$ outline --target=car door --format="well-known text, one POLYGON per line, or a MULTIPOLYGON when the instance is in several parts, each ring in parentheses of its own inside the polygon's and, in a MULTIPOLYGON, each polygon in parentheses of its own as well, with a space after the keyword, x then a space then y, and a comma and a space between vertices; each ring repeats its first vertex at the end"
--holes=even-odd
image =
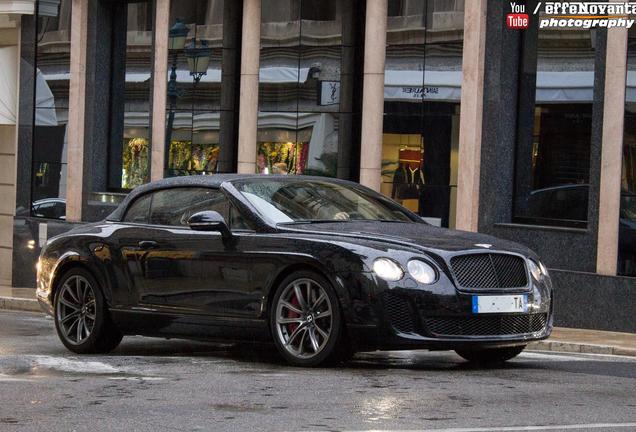
POLYGON ((126 286, 117 287, 120 294, 120 303, 134 306, 137 302, 138 294, 143 288, 143 270, 142 266, 143 256, 148 251, 140 246, 140 239, 145 237, 150 209, 151 195, 147 194, 137 198, 131 203, 118 226, 110 235, 109 242, 115 250, 114 256, 116 260, 121 260, 120 268, 123 275, 122 280, 126 286))
POLYGON ((187 224, 188 218, 196 212, 210 210, 218 211, 226 221, 230 220, 230 204, 223 192, 217 189, 198 187, 182 187, 162 190, 154 193, 151 204, 150 223, 145 232, 146 236, 139 242, 147 250, 143 255, 143 288, 140 293, 139 303, 159 308, 224 317, 256 317, 259 309, 261 293, 256 288, 252 276, 253 261, 241 251, 237 241, 229 242, 224 241, 220 232, 192 231, 187 224))

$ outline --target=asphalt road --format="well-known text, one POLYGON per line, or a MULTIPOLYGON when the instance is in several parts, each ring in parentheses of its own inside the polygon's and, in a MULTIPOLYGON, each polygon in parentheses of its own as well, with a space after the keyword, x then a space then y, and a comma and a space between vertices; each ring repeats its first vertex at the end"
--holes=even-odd
POLYGON ((284 366, 271 348, 256 346, 240 348, 183 341, 128 337, 114 353, 106 356, 76 356, 65 350, 55 335, 52 320, 35 313, 0 311, 0 431, 115 430, 129 431, 332 430, 441 430, 445 431, 568 430, 599 430, 636 431, 636 359, 616 356, 547 354, 528 352, 503 367, 492 369, 470 367, 453 353, 434 353, 419 351, 359 354, 352 362, 337 368, 303 369, 284 366))

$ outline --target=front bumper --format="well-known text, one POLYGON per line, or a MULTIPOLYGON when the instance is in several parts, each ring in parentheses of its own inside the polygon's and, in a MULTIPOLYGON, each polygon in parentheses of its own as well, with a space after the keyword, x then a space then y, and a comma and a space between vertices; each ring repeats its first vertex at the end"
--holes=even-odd
POLYGON ((474 292, 461 292, 449 279, 442 277, 434 285, 424 286, 407 277, 399 282, 392 283, 379 280, 369 273, 360 278, 358 283, 367 284, 368 301, 366 307, 353 308, 352 318, 347 324, 349 336, 359 350, 378 349, 384 350, 421 349, 443 350, 474 347, 498 347, 524 345, 530 342, 547 338, 551 333, 553 322, 552 291, 551 282, 547 279, 542 283, 533 282, 529 290, 518 292, 528 294, 528 313, 477 314, 472 311, 472 295, 498 295, 505 294, 494 291, 474 292))

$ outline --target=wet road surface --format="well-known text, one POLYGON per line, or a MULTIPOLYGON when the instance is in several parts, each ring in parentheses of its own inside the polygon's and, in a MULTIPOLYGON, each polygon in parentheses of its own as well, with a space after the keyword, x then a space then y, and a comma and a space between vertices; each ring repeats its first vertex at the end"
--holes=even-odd
POLYGON ((103 430, 147 431, 174 430, 184 431, 303 430, 441 430, 445 431, 568 430, 636 431, 636 359, 612 356, 527 353, 497 369, 470 367, 455 354, 420 351, 358 354, 353 361, 336 368, 306 369, 288 367, 279 360, 272 348, 256 346, 242 348, 185 341, 127 337, 116 351, 107 356, 78 356, 68 352, 58 340, 51 320, 35 313, 0 311, 0 431, 103 430))

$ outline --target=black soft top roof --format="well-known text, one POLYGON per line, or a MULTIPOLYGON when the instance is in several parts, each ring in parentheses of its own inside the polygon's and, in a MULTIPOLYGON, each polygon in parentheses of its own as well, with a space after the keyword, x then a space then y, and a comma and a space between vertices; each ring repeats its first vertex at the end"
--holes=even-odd
POLYGON ((269 175, 265 176, 260 174, 214 174, 210 175, 200 175, 184 176, 167 178, 155 181, 139 186, 129 193, 115 210, 110 215, 106 217, 106 221, 122 221, 125 211, 130 203, 139 196, 152 191, 157 190, 175 187, 179 187, 196 186, 218 188, 223 182, 265 177, 272 180, 274 179, 291 181, 306 180, 318 180, 353 185, 361 187, 359 184, 344 180, 326 177, 303 176, 287 175, 269 175))

